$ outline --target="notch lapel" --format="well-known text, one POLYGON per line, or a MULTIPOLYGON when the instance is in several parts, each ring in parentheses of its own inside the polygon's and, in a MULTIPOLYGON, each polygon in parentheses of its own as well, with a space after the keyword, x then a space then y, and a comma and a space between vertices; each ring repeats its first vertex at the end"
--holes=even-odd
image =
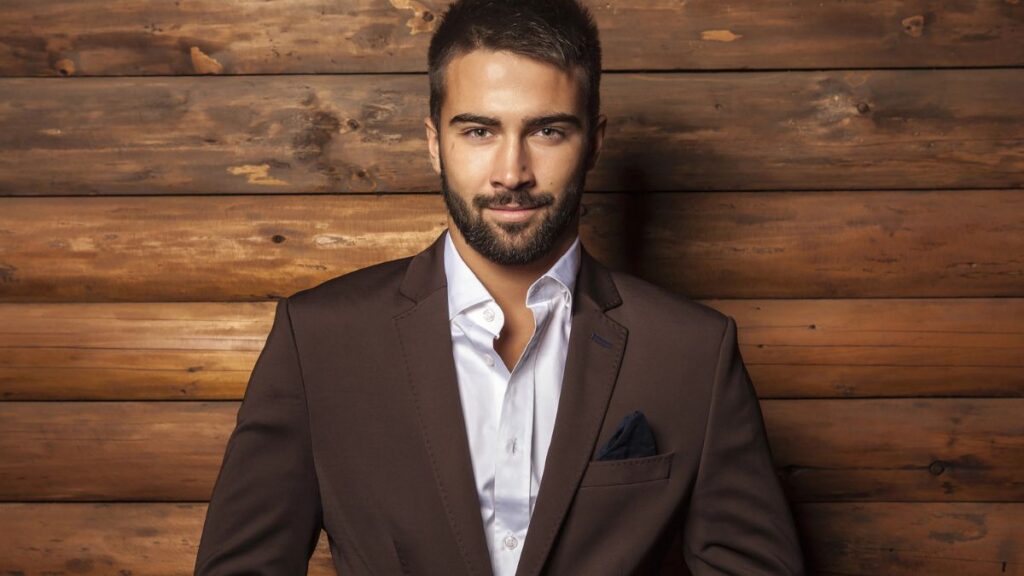
POLYGON ((492 576, 490 557, 487 548, 463 415, 452 348, 443 262, 444 233, 432 245, 412 259, 400 289, 403 294, 417 302, 416 306, 394 318, 407 370, 407 380, 412 393, 422 436, 449 524, 465 564, 466 572, 471 575, 492 576))
POLYGON ((591 459, 617 377, 629 331, 606 315, 605 311, 622 303, 607 269, 597 261, 581 246, 581 264, 573 306, 573 315, 562 386, 551 443, 546 460, 545 469, 526 540, 517 570, 516 576, 537 576, 542 570, 587 466, 591 459))

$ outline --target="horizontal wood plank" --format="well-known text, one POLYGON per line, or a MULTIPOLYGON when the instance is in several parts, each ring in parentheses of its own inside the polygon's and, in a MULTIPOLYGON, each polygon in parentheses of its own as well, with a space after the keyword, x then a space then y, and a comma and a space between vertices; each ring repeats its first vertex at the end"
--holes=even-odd
MULTIPOLYGON (((916 576, 921 574, 975 576, 1024 574, 1024 536, 1018 528, 1020 517, 1024 516, 1024 504, 960 503, 831 503, 795 505, 794 509, 810 574, 916 576)), ((97 575, 136 573, 154 576, 180 576, 191 575, 206 510, 205 504, 46 504, 0 504, 0 573, 28 575, 62 573, 97 575)), ((326 537, 322 536, 310 566, 310 575, 333 575, 326 537)))
MULTIPOLYGON (((1014 191, 933 192, 586 194, 580 235, 586 247, 609 267, 630 272, 691 298, 779 298, 1024 297, 1024 195, 1014 191)), ((342 274, 383 261, 410 256, 428 246, 446 226, 446 212, 440 196, 413 194, 397 196, 256 196, 200 197, 0 198, 0 302, 265 300, 276 295, 287 295, 342 274)))
POLYGON ((1024 516, 1024 503, 908 503, 888 502, 855 504, 841 503, 801 504, 795 510, 810 574, 841 576, 870 576, 882 574, 889 576, 918 576, 923 574, 949 576, 1024 575, 1024 533, 1020 529, 1020 518, 1024 516))
POLYGON ((273 322, 274 302, 195 303, 43 304, 0 304, 0 400, 106 400, 241 399, 249 376, 273 322))
MULTIPOLYGON (((183 576, 192 575, 207 508, 206 504, 154 504, 150 503, 82 504, 32 504, 0 503, 0 574, 48 575, 52 574, 111 575, 144 574, 148 576, 183 576)), ((322 534, 309 565, 309 576, 335 576, 326 532, 322 534)))
POLYGON ((1024 299, 965 299, 922 299, 708 300, 703 302, 736 319, 742 355, 761 398, 933 396, 1024 396, 1024 299))
POLYGON ((38 403, 0 402, 0 501, 41 501, 46 500, 91 501, 129 500, 204 501, 209 499, 238 410, 239 402, 54 402, 38 403))
MULTIPOLYGON (((601 99, 609 120, 604 150, 588 184, 593 191, 785 190, 987 188, 1024 188, 1024 69, 765 72, 697 74, 619 74, 606 76, 601 99)), ((0 195, 340 192, 419 192, 436 190, 440 183, 429 165, 423 121, 427 111, 427 80, 423 75, 295 76, 243 77, 82 78, 71 84, 56 78, 0 79, 0 195)))
POLYGON ((408 256, 425 248, 445 228, 446 214, 440 196, 412 195, 400 197, 340 197, 314 196, 122 198, 0 199, 0 229, 7 239, 0 246, 0 299, 5 301, 216 300, 259 300, 286 295, 341 274, 387 260, 408 256))
MULTIPOLYGON (((887 500, 916 501, 1019 501, 1024 499, 1024 456, 1024 398, 997 399, 765 400, 761 402, 776 464, 793 501, 862 501, 887 500)), ((237 411, 237 402, 0 402, 0 501, 82 501, 127 500, 200 501, 209 497, 237 411)))
MULTIPOLYGON (((1024 396, 1024 299, 711 300, 703 302, 737 319, 742 355, 761 398, 824 398, 913 396, 1024 396)), ((252 368, 271 328, 274 302, 206 303, 131 303, 0 304, 0 400, 188 400, 241 399, 252 368)))
POLYGON ((915 500, 948 501, 1024 501, 1024 405, 1024 398, 1004 399, 765 400, 761 403, 775 464, 781 472, 786 490, 797 501, 915 500))
MULTIPOLYGON (((0 27, 0 75, 278 74, 296 73, 425 71, 428 42, 447 1, 390 2, 348 1, 327 4, 311 0, 292 0, 285 5, 253 0, 191 0, 186 3, 163 3, 117 0, 102 3, 67 0, 8 0, 0 27)), ((1024 64, 1024 31, 1021 6, 1012 0, 974 3, 870 0, 853 4, 774 0, 727 4, 710 0, 663 2, 631 0, 589 1, 601 33, 605 69, 732 69, 858 67, 1012 66, 1024 64)))

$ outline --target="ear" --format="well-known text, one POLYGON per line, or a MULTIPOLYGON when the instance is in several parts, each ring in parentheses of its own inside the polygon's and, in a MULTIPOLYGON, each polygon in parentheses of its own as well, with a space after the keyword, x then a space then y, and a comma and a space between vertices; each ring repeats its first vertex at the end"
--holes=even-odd
POLYGON ((429 153, 432 165, 434 171, 439 175, 441 171, 439 155, 440 146, 439 133, 429 115, 424 121, 429 153))
POLYGON ((600 114, 597 118, 596 122, 592 130, 591 146, 588 152, 588 156, 587 171, 591 170, 596 164, 603 145, 603 141, 607 119, 606 115, 600 114))

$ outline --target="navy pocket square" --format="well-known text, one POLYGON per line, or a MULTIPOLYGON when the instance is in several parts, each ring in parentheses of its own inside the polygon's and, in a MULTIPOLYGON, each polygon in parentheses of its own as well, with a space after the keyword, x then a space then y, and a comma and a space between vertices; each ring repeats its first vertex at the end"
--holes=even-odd
POLYGON ((602 446, 597 455, 596 460, 614 460, 652 456, 657 454, 655 439, 652 431, 642 411, 634 411, 623 419, 606 444, 602 446))

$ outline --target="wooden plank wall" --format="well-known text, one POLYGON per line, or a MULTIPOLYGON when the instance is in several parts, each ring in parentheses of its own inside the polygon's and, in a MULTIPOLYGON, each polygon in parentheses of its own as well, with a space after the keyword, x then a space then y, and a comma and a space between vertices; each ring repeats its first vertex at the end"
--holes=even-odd
MULTIPOLYGON (((606 73, 602 98, 610 118, 606 151, 585 195, 584 241, 603 261, 715 306, 738 319, 743 353, 762 401, 777 466, 792 501, 813 574, 1024 574, 1024 54, 1024 5, 1018 0, 717 1, 590 1, 603 33, 606 73)), ((425 51, 443 2, 408 0, 178 0, 7 0, 0 16, 0 574, 188 574, 191 570, 207 501, 244 387, 273 319, 273 299, 365 265, 418 252, 444 227, 444 212, 427 159, 421 121, 426 112, 425 51)), ((332 574, 326 546, 319 547, 311 573, 332 574)))

